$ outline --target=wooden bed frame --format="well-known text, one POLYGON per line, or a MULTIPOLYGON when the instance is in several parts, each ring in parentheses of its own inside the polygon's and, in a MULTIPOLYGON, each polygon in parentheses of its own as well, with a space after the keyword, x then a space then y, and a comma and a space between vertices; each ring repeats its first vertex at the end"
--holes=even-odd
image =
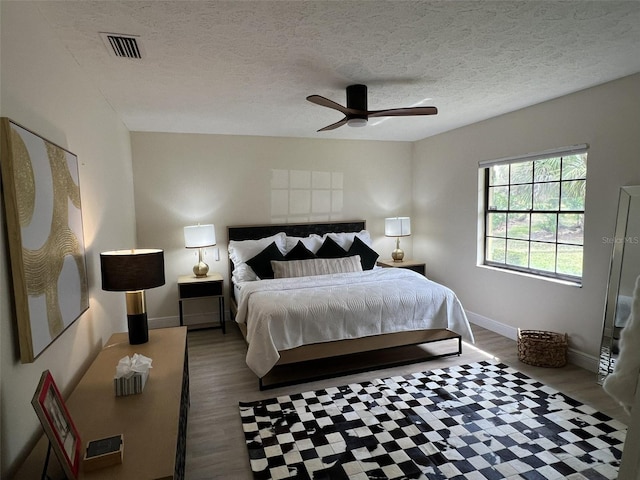
MULTIPOLYGON (((462 339, 460 335, 446 329, 429 329, 423 330, 391 333, 365 337, 305 345, 291 349, 280 351, 280 358, 275 367, 279 366, 360 353, 405 346, 456 339, 458 348, 454 351, 425 357, 421 360, 452 355, 460 355, 462 351, 462 339)), ((289 236, 304 237, 313 234, 321 235, 331 232, 335 233, 344 232, 358 232, 366 228, 366 222, 361 220, 338 222, 290 224, 249 225, 227 227, 229 241, 253 240, 263 238, 283 232, 289 236)), ((238 308, 233 285, 230 286, 231 314, 234 319, 238 308)), ((276 384, 266 387, 260 378, 260 389, 273 388, 282 384, 276 384)), ((237 323, 246 340, 246 325, 237 323)), ((229 259, 229 279, 234 267, 233 263, 229 259)), ((353 373, 349 371, 343 373, 353 373)))

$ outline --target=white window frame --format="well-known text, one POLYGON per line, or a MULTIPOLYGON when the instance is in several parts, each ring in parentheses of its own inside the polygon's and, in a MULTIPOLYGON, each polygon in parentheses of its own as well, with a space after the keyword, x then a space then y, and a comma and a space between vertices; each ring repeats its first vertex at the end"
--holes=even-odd
MULTIPOLYGON (((587 153, 589 147, 588 144, 581 144, 517 156, 507 157, 495 160, 488 160, 479 162, 479 198, 480 206, 479 210, 478 261, 479 265, 500 269, 509 272, 531 275, 541 278, 557 280, 578 285, 582 285, 582 275, 578 276, 558 272, 557 263, 554 271, 540 270, 531 267, 531 256, 528 255, 528 266, 525 267, 509 264, 506 258, 504 263, 487 260, 488 238, 500 238, 488 235, 487 223, 491 212, 496 214, 496 210, 489 210, 489 168, 501 165, 511 165, 529 161, 533 161, 540 160, 563 157, 587 153)), ((545 213, 559 215, 565 213, 580 213, 584 216, 586 210, 564 211, 559 203, 557 210, 546 210, 534 211, 532 203, 532 208, 525 210, 508 207, 504 210, 498 210, 497 213, 516 214, 530 214, 537 213, 545 213)), ((541 242, 554 245, 556 249, 555 257, 557 261, 557 248, 564 243, 558 240, 558 231, 556 226, 556 237, 555 242, 541 242)), ((531 184, 532 193, 535 186, 544 183, 533 178, 531 184)), ((529 247, 538 242, 529 237, 526 241, 529 247)), ((508 185, 510 193, 513 186, 519 184, 512 183, 510 177, 508 185)), ((584 268, 584 237, 581 247, 582 247, 583 259, 582 267, 584 268)), ((511 239, 505 232, 505 241, 518 239, 511 239)), ((561 187, 563 181, 561 177, 558 181, 561 187)), ((509 250, 505 250, 506 255, 509 250)))

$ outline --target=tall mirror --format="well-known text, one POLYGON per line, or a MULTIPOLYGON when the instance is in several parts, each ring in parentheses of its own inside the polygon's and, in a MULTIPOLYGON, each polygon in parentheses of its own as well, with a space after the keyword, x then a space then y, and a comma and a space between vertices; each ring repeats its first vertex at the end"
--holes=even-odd
POLYGON ((613 243, 613 249, 605 308, 603 330, 598 378, 598 383, 602 383, 608 374, 613 371, 619 352, 620 335, 625 326, 630 314, 636 278, 640 275, 640 186, 623 186, 620 190, 618 213, 616 224, 615 238, 607 239, 613 243))

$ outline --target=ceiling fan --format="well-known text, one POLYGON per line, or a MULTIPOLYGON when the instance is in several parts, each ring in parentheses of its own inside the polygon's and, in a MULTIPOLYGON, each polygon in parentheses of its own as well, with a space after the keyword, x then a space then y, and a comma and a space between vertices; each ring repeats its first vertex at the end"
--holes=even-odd
POLYGON ((379 110, 367 110, 367 89, 366 85, 359 84, 351 85, 346 88, 347 106, 345 107, 333 101, 318 95, 311 95, 306 98, 309 102, 337 110, 345 115, 344 119, 320 129, 318 132, 322 131, 333 130, 345 124, 355 127, 361 127, 366 125, 369 117, 409 116, 422 115, 434 115, 438 112, 436 107, 429 106, 423 107, 413 107, 379 110))

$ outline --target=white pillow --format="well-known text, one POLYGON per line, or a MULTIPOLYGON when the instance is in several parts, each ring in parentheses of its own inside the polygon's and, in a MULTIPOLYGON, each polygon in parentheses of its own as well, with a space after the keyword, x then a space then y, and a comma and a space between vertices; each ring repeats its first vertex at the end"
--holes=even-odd
POLYGON ((305 247, 313 253, 315 254, 319 249, 322 245, 323 241, 323 237, 316 234, 312 234, 307 237, 300 237, 286 236, 286 253, 288 253, 296 246, 299 241, 302 242, 305 247))
POLYGON ((337 273, 357 272, 362 271, 362 267, 359 255, 339 258, 318 258, 306 260, 278 261, 271 260, 271 264, 274 272, 274 278, 289 278, 337 273))
POLYGON ((229 242, 228 251, 229 257, 233 263, 235 268, 249 260, 258 254, 268 246, 274 242, 283 255, 285 254, 286 236, 283 231, 272 236, 254 240, 248 240, 238 241, 232 240, 229 242))
POLYGON ((331 238, 347 252, 351 247, 355 236, 358 236, 366 245, 371 247, 372 243, 370 235, 367 230, 362 230, 359 232, 351 232, 329 233, 325 234, 323 237, 327 237, 331 238))
POLYGON ((241 282, 251 281, 255 281, 259 279, 258 278, 254 271, 246 263, 242 263, 237 266, 234 265, 234 269, 232 272, 232 281, 235 285, 241 282))

